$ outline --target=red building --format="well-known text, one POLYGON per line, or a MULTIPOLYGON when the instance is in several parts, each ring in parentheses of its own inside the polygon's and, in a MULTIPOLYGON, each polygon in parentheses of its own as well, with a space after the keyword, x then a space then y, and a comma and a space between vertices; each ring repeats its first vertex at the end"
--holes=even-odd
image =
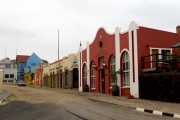
POLYGON ((143 56, 146 56, 152 54, 163 54, 164 56, 160 55, 156 56, 150 56, 145 60, 152 61, 155 59, 162 59, 165 55, 174 54, 180 53, 177 49, 173 48, 169 48, 173 45, 178 43, 180 39, 180 34, 168 32, 140 26, 135 23, 136 22, 131 22, 127 31, 122 32, 119 28, 115 28, 115 33, 111 34, 107 33, 103 28, 100 28, 97 33, 93 42, 91 43, 87 42, 86 48, 84 50, 80 45, 79 52, 79 90, 82 91, 84 84, 88 84, 91 92, 111 94, 112 84, 109 76, 104 75, 112 71, 118 71, 119 69, 123 70, 123 74, 118 75, 117 83, 120 89, 120 96, 133 96, 137 98, 139 97, 138 76, 141 71, 155 70, 154 67, 158 65, 153 62, 148 63, 150 64, 142 64, 142 60, 143 56))

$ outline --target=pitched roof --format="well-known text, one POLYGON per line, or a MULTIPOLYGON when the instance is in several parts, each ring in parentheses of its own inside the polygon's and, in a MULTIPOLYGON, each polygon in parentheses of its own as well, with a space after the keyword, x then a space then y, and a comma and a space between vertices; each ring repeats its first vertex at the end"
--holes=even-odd
POLYGON ((180 42, 174 45, 170 47, 172 48, 179 48, 180 46, 180 42))
POLYGON ((17 55, 16 58, 17 63, 20 62, 26 62, 27 60, 30 56, 24 55, 17 55))

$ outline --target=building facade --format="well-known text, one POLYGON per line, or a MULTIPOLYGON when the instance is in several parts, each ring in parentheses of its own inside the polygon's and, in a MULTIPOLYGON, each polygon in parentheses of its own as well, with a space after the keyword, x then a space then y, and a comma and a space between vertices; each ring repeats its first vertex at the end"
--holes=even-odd
POLYGON ((26 84, 32 84, 33 82, 34 80, 35 82, 35 70, 39 68, 41 64, 45 64, 45 62, 41 59, 34 53, 27 59, 27 60, 24 66, 24 80, 26 84))
POLYGON ((17 70, 17 80, 24 80, 24 68, 27 61, 27 59, 31 56, 23 55, 18 55, 16 56, 17 70))
POLYGON ((64 57, 58 61, 52 63, 46 64, 48 65, 43 65, 43 85, 52 88, 60 88, 67 89, 78 88, 78 55, 76 54, 69 54, 69 55, 64 57))
POLYGON ((0 94, 3 93, 3 71, 4 70, 0 69, 0 94))
POLYGON ((5 58, 5 59, 0 61, 0 69, 4 70, 3 71, 3 82, 16 82, 17 78, 17 67, 15 63, 16 62, 9 59, 10 58, 5 58))
POLYGON ((109 72, 121 70, 124 73, 117 76, 117 84, 120 90, 120 96, 128 96, 126 97, 132 96, 136 98, 139 98, 138 76, 143 69, 152 69, 154 66, 153 62, 144 66, 142 61, 142 57, 152 54, 164 54, 157 56, 157 58, 152 57, 146 58, 150 60, 148 61, 153 61, 153 59, 161 59, 165 56, 171 54, 180 54, 178 50, 169 47, 179 42, 180 38, 180 34, 168 32, 160 30, 153 29, 140 26, 134 22, 131 22, 127 31, 121 31, 118 27, 115 29, 115 33, 110 34, 105 31, 105 29, 101 28, 98 31, 93 42, 91 43, 87 42, 86 48, 79 47, 79 90, 82 91, 85 84, 89 86, 91 92, 110 94, 112 93, 112 85, 115 83, 112 83, 110 77, 105 75, 109 72))

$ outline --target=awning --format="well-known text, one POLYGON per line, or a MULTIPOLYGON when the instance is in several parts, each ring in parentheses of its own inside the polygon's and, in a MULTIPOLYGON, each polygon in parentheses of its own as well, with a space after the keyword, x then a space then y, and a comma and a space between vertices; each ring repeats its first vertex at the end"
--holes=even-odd
POLYGON ((172 46, 170 47, 172 48, 180 48, 180 42, 176 44, 172 46))

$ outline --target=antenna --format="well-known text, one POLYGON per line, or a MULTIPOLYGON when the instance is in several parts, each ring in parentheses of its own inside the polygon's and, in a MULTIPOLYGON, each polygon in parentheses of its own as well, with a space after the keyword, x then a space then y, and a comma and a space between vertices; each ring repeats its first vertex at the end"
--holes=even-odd
POLYGON ((5 49, 5 59, 6 57, 6 47, 5 49))

